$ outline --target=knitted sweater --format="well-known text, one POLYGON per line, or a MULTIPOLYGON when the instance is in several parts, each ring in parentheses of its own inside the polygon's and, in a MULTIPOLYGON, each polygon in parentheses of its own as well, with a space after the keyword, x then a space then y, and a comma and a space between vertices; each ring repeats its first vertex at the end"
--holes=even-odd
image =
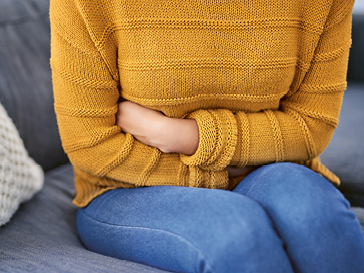
POLYGON ((63 146, 74 166, 76 191, 74 203, 78 206, 86 206, 93 198, 110 189, 160 185, 170 185, 227 189, 234 186, 227 173, 227 166, 241 167, 287 161, 303 164, 337 184, 340 180, 321 164, 318 157, 327 146, 337 125, 346 81, 348 54, 351 41, 351 13, 354 0, 218 0, 130 0, 126 1, 116 0, 51 0, 51 61, 54 88, 55 108, 63 146), (167 117, 196 119, 199 127, 199 146, 195 154, 190 156, 174 153, 163 153, 156 148, 144 145, 129 134, 124 134, 114 121, 120 97, 164 113, 167 117))

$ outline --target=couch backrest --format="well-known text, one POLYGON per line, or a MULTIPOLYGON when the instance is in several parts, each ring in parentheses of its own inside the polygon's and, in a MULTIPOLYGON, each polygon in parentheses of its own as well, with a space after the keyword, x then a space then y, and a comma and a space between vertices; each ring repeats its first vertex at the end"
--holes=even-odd
POLYGON ((50 65, 49 67, 50 49, 49 6, 49 0, 0 0, 0 100, 15 124, 31 157, 46 170, 50 169, 68 161, 67 157, 62 149, 53 108, 53 98, 50 65))
POLYGON ((352 45, 350 51, 349 63, 348 68, 348 81, 354 81, 364 83, 364 0, 356 0, 356 8, 354 8, 352 28, 352 41, 353 39, 352 45))

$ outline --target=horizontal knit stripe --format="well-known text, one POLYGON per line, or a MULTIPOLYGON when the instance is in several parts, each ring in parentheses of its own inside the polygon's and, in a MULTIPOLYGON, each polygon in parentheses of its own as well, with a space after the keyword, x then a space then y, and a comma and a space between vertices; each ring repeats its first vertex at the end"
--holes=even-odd
POLYGON ((271 102, 284 96, 287 92, 287 91, 276 94, 257 95, 247 94, 224 94, 218 93, 202 94, 198 94, 194 96, 187 97, 173 98, 154 99, 138 98, 123 92, 123 97, 128 100, 144 105, 166 105, 164 106, 173 105, 184 104, 190 102, 208 100, 213 100, 217 99, 222 100, 238 100, 246 102, 254 102, 256 103, 271 102))
POLYGON ((338 92, 342 92, 342 90, 345 90, 347 86, 347 82, 342 82, 344 83, 333 84, 319 85, 301 84, 300 89, 301 92, 314 93, 323 93, 338 92))
POLYGON ((58 115, 63 115, 77 117, 102 117, 113 116, 117 113, 118 109, 117 105, 113 106, 115 107, 98 109, 92 108, 93 109, 87 108, 73 108, 65 106, 62 106, 55 104, 55 111, 56 111, 58 115))
POLYGON ((59 67, 51 61, 53 74, 54 73, 59 73, 61 77, 65 80, 84 86, 92 87, 93 88, 103 88, 108 89, 117 87, 117 83, 114 81, 101 81, 96 79, 84 78, 77 75, 76 75, 69 70, 63 69, 59 67))
POLYGON ((254 69, 261 68, 278 68, 291 67, 296 65, 298 59, 294 57, 289 58, 261 59, 239 59, 203 58, 175 59, 153 60, 142 61, 134 62, 130 62, 124 61, 119 64, 119 68, 132 71, 145 70, 177 69, 196 68, 230 68, 234 69, 245 68, 250 68, 254 69))
POLYGON ((95 146, 104 140, 104 139, 109 138, 119 133, 120 133, 121 129, 117 126, 113 126, 113 127, 107 129, 102 132, 99 132, 96 137, 90 138, 83 138, 79 137, 76 139, 69 138, 67 141, 62 141, 62 145, 66 153, 76 152, 77 151, 81 149, 93 147, 95 146))
POLYGON ((294 110, 302 115, 309 117, 318 119, 327 123, 336 128, 339 122, 339 119, 335 117, 330 116, 319 112, 320 111, 314 110, 310 110, 297 103, 291 102, 289 103, 285 103, 282 107, 286 109, 288 108, 294 110))
POLYGON ((324 28, 311 22, 304 21, 299 18, 267 18, 251 20, 220 21, 216 20, 190 19, 184 19, 152 18, 136 18, 132 19, 118 20, 113 23, 109 23, 105 28, 99 40, 95 44, 97 48, 103 47, 108 37, 116 31, 127 30, 127 31, 134 30, 159 28, 170 29, 206 29, 213 30, 211 29, 220 30, 242 30, 246 29, 274 27, 279 28, 284 28, 291 27, 314 33, 320 35, 324 28))
MULTIPOLYGON (((241 29, 262 28, 273 27, 295 27, 304 29, 304 30, 319 34, 322 32, 322 26, 309 22, 302 21, 300 18, 269 18, 246 20, 238 20, 230 21, 226 20, 222 21, 215 20, 191 19, 183 19, 153 18, 138 18, 134 19, 118 20, 114 25, 109 27, 115 30, 125 30, 145 28, 175 28, 208 29, 232 29, 236 30, 241 29)), ((105 33, 109 34, 109 31, 105 33)))
POLYGON ((314 62, 322 62, 329 61, 335 59, 339 57, 345 52, 348 50, 351 44, 352 40, 351 39, 339 48, 333 51, 323 53, 319 54, 316 54, 313 59, 314 62))

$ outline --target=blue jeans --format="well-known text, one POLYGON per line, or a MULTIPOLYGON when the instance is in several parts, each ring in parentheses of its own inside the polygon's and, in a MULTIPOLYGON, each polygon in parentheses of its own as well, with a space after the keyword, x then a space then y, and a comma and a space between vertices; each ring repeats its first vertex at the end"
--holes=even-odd
POLYGON ((347 273, 364 272, 364 237, 354 212, 349 210, 349 203, 331 183, 321 176, 302 166, 291 163, 274 163, 260 168, 241 181, 234 191, 166 186, 111 190, 93 200, 87 207, 78 210, 77 225, 80 239, 89 250, 109 256, 145 264, 167 270, 179 272, 252 272, 262 273, 291 272, 326 273, 338 272, 347 273))

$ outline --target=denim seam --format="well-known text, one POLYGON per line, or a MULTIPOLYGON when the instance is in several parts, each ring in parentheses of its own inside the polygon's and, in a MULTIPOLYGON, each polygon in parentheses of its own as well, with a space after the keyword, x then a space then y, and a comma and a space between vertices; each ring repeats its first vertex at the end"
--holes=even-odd
MULTIPOLYGON (((170 235, 173 235, 182 241, 188 244, 189 245, 199 253, 204 259, 207 263, 208 260, 205 255, 203 255, 202 251, 191 242, 188 240, 177 234, 172 232, 154 228, 144 227, 133 226, 119 225, 107 223, 96 219, 87 214, 82 208, 81 211, 85 216, 86 216, 96 222, 111 226, 129 228, 135 228, 149 230, 163 232, 170 235)), ((210 262, 209 261, 211 271, 212 273, 216 271, 213 270, 214 267, 212 263, 210 262)))

